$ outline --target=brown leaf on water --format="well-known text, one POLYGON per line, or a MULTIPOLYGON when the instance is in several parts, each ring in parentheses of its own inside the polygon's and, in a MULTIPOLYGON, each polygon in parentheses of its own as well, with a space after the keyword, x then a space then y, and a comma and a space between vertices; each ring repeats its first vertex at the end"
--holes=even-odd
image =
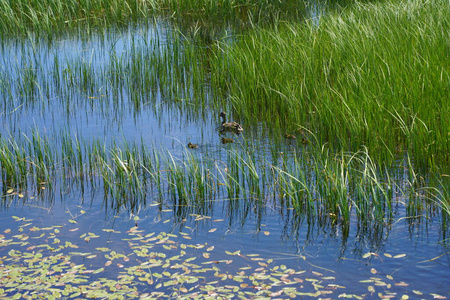
POLYGON ((268 267, 268 265, 267 264, 262 262, 258 262, 259 265, 263 267, 268 267))
POLYGON ((406 254, 399 254, 397 255, 396 255, 392 258, 402 258, 406 256, 406 254))
POLYGON ((447 299, 447 297, 437 294, 432 293, 429 295, 432 295, 434 299, 447 299))
POLYGON ((378 271, 374 268, 371 268, 370 272, 373 274, 376 274, 377 272, 378 271))
POLYGON ((394 284, 396 285, 394 286, 398 286, 405 287, 409 286, 409 284, 404 282, 399 282, 394 284))
POLYGON ((277 297, 281 295, 283 295, 281 294, 285 291, 281 290, 280 291, 271 293, 271 294, 268 295, 271 297, 277 297))
POLYGON ((211 233, 215 232, 217 229, 218 228, 213 228, 211 229, 207 232, 211 233))
POLYGON ((268 236, 269 234, 270 236, 270 232, 268 231, 264 231, 264 233, 263 231, 264 235, 268 236))
POLYGON ((323 276, 323 274, 315 271, 312 271, 313 274, 319 276, 323 276))

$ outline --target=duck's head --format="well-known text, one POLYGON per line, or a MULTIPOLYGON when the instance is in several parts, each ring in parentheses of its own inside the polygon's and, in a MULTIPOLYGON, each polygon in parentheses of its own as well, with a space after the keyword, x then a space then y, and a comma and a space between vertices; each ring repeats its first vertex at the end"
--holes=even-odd
POLYGON ((226 117, 226 113, 222 111, 221 113, 220 111, 219 117, 225 118, 226 117))

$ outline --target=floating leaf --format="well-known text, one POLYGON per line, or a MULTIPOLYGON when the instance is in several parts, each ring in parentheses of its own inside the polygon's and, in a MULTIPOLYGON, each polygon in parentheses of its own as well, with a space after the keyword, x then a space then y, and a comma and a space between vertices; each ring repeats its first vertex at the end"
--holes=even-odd
POLYGON ((97 250, 103 252, 110 251, 110 249, 109 248, 101 247, 97 247, 99 248, 94 248, 97 250))
POLYGON ((432 295, 434 299, 448 299, 446 297, 438 294, 432 293, 429 294, 432 295))
POLYGON ((218 228, 213 228, 211 229, 207 232, 211 233, 215 232, 217 229, 218 228))
POLYGON ((323 276, 323 274, 315 271, 312 271, 313 274, 319 276, 323 276))
POLYGON ((104 270, 104 268, 100 268, 96 270, 92 273, 94 274, 97 274, 103 272, 104 270))
POLYGON ((399 282, 394 284, 397 286, 399 286, 406 287, 410 285, 404 282, 399 282))
POLYGON ((406 254, 399 254, 397 255, 396 255, 392 258, 401 258, 406 256, 406 254))

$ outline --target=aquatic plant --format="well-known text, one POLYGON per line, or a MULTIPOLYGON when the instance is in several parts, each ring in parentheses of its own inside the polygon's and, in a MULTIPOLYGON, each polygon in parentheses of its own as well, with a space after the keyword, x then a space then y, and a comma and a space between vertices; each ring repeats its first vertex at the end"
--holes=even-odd
POLYGON ((110 24, 120 24, 135 19, 148 17, 156 8, 156 1, 137 1, 127 0, 123 1, 113 0, 76 1, 72 0, 67 1, 53 0, 34 1, 30 0, 23 0, 19 1, 0 1, 0 31, 2 34, 17 33, 24 33, 32 31, 38 33, 43 32, 51 36, 64 29, 77 27, 81 24, 88 24, 87 29, 90 30, 90 26, 104 26, 110 24))
MULTIPOLYGON (((150 230, 134 226, 125 231, 108 228, 91 228, 87 230, 81 224, 91 212, 81 209, 76 212, 68 212, 67 221, 62 224, 41 224, 35 220, 15 216, 10 218, 10 225, 0 233, 0 245, 10 250, 0 254, 0 272, 7 275, 0 278, 0 297, 17 299, 47 298, 112 298, 116 299, 133 298, 151 298, 208 299, 212 297, 231 298, 237 296, 244 298, 251 297, 312 297, 327 296, 361 298, 374 294, 385 298, 400 294, 425 296, 422 292, 408 287, 408 283, 394 279, 393 275, 382 276, 375 268, 367 269, 367 276, 352 284, 360 287, 361 294, 349 294, 349 288, 339 284, 341 276, 333 271, 312 265, 304 255, 294 255, 288 258, 297 260, 296 267, 290 267, 276 260, 278 254, 270 257, 237 249, 231 244, 222 251, 213 244, 190 242, 191 233, 182 231, 176 233, 150 230), (115 234, 118 243, 108 243, 110 234, 115 234), (79 232, 76 237, 72 236, 74 232, 79 232)), ((386 260, 404 260, 406 255, 383 253, 386 260)), ((370 252, 364 254, 361 259, 369 263, 371 258, 380 254, 370 252)), ((435 298, 444 296, 430 293, 435 298)), ((198 215, 199 220, 206 216, 198 215)))
POLYGON ((0 1, 0 33, 5 34, 34 32, 38 34, 45 33, 50 37, 69 28, 76 29, 82 26, 90 31, 96 28, 116 24, 121 25, 134 21, 138 21, 157 16, 167 16, 180 23, 195 27, 202 23, 232 22, 237 25, 247 26, 256 23, 268 23, 277 21, 281 19, 299 20, 302 16, 309 3, 302 1, 287 0, 278 2, 268 1, 249 1, 245 2, 234 0, 220 0, 216 1, 204 0, 187 1, 173 0, 155 0, 141 1, 127 0, 123 1, 115 0, 89 0, 76 1, 46 0, 38 2, 30 0, 23 0, 19 1, 0 1))
POLYGON ((444 1, 385 1, 374 3, 357 3, 339 13, 330 12, 313 20, 302 23, 280 23, 273 29, 258 28, 231 43, 219 43, 217 47, 217 58, 213 60, 212 76, 213 86, 225 93, 217 95, 215 101, 220 105, 226 105, 246 124, 252 120, 271 120, 271 126, 287 127, 290 131, 300 124, 314 133, 321 144, 329 143, 332 149, 349 149, 356 153, 362 144, 368 148, 374 159, 391 163, 402 153, 407 152, 419 165, 448 170, 450 152, 448 138, 449 118, 443 117, 450 114, 448 100, 450 75, 448 60, 441 60, 448 55, 450 6, 444 1))
POLYGON ((398 194, 403 201, 408 215, 416 217, 423 215, 423 210, 431 212, 437 206, 443 215, 448 215, 448 192, 442 180, 432 185, 416 179, 416 171, 412 165, 404 166, 409 172, 398 176, 374 163, 366 148, 354 153, 332 155, 327 151, 322 152, 282 154, 278 163, 270 162, 260 156, 255 146, 248 140, 246 148, 225 150, 226 160, 220 162, 216 158, 187 149, 178 157, 167 151, 149 150, 139 145, 125 143, 121 145, 114 143, 109 146, 99 141, 87 142, 63 134, 59 139, 62 143, 60 150, 40 136, 38 132, 34 132, 31 139, 25 136, 20 142, 13 138, 0 140, 0 168, 3 190, 27 191, 30 186, 39 190, 43 186, 50 192, 58 189, 65 190, 77 185, 82 190, 103 190, 109 204, 115 209, 126 208, 133 211, 146 203, 149 197, 156 197, 160 202, 169 201, 173 205, 190 209, 194 207, 204 213, 211 202, 225 194, 228 200, 240 199, 256 209, 267 205, 272 198, 284 206, 294 208, 298 213, 312 219, 328 216, 337 222, 349 223, 353 212, 359 222, 382 222, 393 218, 394 200, 398 194))

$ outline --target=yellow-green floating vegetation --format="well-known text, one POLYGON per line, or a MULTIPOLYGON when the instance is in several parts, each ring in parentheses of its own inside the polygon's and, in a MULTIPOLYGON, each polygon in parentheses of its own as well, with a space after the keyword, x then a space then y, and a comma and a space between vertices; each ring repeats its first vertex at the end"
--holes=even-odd
MULTIPOLYGON (((13 216, 11 225, 0 232, 0 247, 10 247, 8 252, 0 252, 0 299, 34 299, 38 298, 57 299, 87 298, 116 299, 150 299, 179 298, 183 299, 226 298, 237 297, 241 298, 304 297, 323 297, 363 299, 368 296, 391 297, 405 295, 426 295, 419 291, 407 289, 409 283, 402 281, 397 281, 393 275, 384 275, 373 268, 367 268, 367 276, 354 284, 361 285, 361 294, 346 293, 347 287, 339 285, 339 275, 332 270, 325 270, 311 266, 305 257, 297 256, 300 262, 297 267, 292 268, 278 262, 276 257, 269 258, 239 250, 229 249, 220 249, 208 243, 190 243, 190 235, 183 232, 179 234, 147 231, 135 226, 124 232, 106 228, 93 232, 82 232, 77 223, 73 221, 58 225, 39 226, 35 220, 13 216), (113 234, 119 239, 121 243, 108 243, 104 236, 107 232, 113 234), (78 241, 67 237, 69 235, 78 235, 78 241)), ((386 253, 384 259, 402 259, 406 254, 393 255, 386 253)), ((367 252, 363 259, 368 261, 372 254, 367 252)))

